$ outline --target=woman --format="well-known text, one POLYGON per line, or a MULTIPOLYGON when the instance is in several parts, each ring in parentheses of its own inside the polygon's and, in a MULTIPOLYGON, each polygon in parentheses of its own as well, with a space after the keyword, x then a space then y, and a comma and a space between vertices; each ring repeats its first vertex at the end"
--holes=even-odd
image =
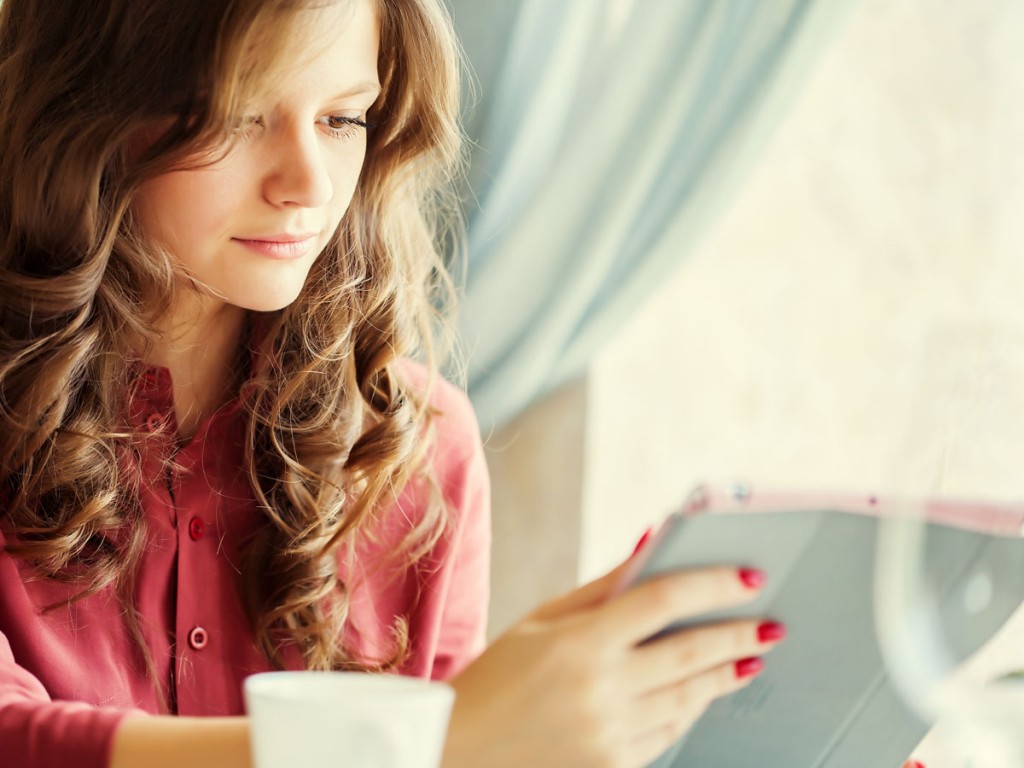
POLYGON ((375 670, 450 680, 457 692, 444 765, 644 765, 680 735, 714 697, 746 685, 773 640, 750 621, 710 627, 641 646, 639 641, 673 619, 751 599, 761 583, 759 574, 724 567, 665 578, 608 600, 619 571, 540 608, 483 652, 489 534, 486 473, 474 419, 465 398, 437 376, 450 291, 435 244, 442 233, 443 189, 458 160, 456 46, 440 0, 103 0, 87 3, 4 0, 0 7, 0 539, 0 734, 5 766, 248 766, 250 762, 240 683, 250 673, 274 668, 375 670))

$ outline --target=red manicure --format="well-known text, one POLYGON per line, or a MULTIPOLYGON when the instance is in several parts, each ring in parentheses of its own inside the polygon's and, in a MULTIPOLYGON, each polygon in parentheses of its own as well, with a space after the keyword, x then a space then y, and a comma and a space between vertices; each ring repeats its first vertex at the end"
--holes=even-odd
POLYGON ((926 768, 924 764, 919 761, 909 761, 905 764, 904 768, 926 768))
POLYGON ((740 679, 756 675, 762 671, 764 667, 764 661, 759 657, 749 657, 735 662, 735 673, 737 678, 740 679))
POLYGON ((632 554, 635 556, 649 539, 652 533, 653 528, 648 528, 641 537, 636 545, 634 550, 632 554))
POLYGON ((761 643, 776 642, 785 638, 787 634, 787 628, 781 623, 773 621, 768 621, 759 625, 757 629, 757 635, 758 639, 761 643))
POLYGON ((759 589, 764 585, 766 578, 764 572, 753 568, 740 568, 738 572, 739 578, 745 586, 751 589, 759 589))

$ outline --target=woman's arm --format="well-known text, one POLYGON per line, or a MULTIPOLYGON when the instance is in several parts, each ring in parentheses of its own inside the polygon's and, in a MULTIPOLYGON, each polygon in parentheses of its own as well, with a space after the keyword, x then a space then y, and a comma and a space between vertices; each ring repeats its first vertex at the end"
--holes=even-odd
MULTIPOLYGON (((623 568, 547 604, 520 622, 451 681, 457 694, 445 750, 443 768, 488 768, 620 766, 633 768, 647 764, 679 737, 715 697, 742 687, 750 680, 735 667, 736 660, 761 654, 776 643, 757 639, 757 621, 740 621, 683 632, 646 646, 637 643, 678 617, 751 600, 757 590, 743 584, 734 568, 715 568, 661 577, 608 601, 608 594, 621 577, 623 568)), ((137 717, 124 720, 116 731, 111 768, 251 768, 248 721, 244 718, 137 717)))
POLYGON ((95 707, 85 703, 66 700, 52 700, 40 680, 28 670, 17 663, 5 634, 0 631, 0 765, 24 768, 61 768, 68 765, 77 768, 107 768, 114 735, 121 721, 133 715, 130 711, 111 707, 95 707))
POLYGON ((239 768, 251 768, 252 764, 250 748, 248 719, 244 717, 210 718, 155 716, 151 717, 133 717, 125 719, 117 729, 113 747, 110 768, 239 768))

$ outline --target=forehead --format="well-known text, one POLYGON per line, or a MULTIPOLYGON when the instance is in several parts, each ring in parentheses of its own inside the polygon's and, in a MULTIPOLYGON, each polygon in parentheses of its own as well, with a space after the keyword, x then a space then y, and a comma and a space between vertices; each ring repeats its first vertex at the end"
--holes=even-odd
POLYGON ((283 35, 273 65, 266 68, 257 85, 259 97, 279 99, 322 93, 328 95, 340 94, 358 87, 376 83, 379 43, 378 9, 376 0, 338 0, 311 4, 294 11, 286 25, 257 34, 250 49, 250 54, 258 62, 265 35, 283 35))

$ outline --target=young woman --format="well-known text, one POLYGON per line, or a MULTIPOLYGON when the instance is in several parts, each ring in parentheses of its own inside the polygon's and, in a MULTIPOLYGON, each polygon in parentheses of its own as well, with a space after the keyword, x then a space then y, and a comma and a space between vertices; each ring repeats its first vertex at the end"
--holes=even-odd
POLYGON ((465 397, 437 376, 450 292, 438 250, 444 187, 458 161, 456 46, 440 0, 95 0, 87 3, 2 0, 0 18, 0 764, 20 767, 249 766, 240 684, 251 673, 275 668, 374 670, 450 680, 458 693, 445 753, 445 766, 643 766, 677 738, 713 698, 745 685, 778 635, 751 621, 710 627, 641 646, 640 641, 672 619, 751 599, 760 575, 726 567, 665 578, 607 600, 618 571, 542 607, 484 651, 489 535, 487 481, 476 425, 465 397))

